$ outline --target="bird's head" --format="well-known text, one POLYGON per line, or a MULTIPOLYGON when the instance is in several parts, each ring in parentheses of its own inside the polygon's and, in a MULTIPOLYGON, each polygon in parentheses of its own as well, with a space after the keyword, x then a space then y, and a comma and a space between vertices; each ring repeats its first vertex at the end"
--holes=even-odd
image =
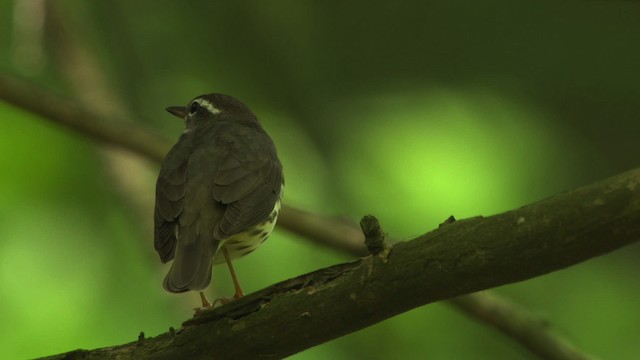
POLYGON ((191 100, 187 106, 173 106, 165 108, 167 111, 176 116, 185 120, 185 124, 187 129, 193 128, 201 124, 214 123, 226 119, 243 123, 252 124, 258 124, 255 116, 248 107, 238 100, 228 95, 212 94, 201 95, 191 100))

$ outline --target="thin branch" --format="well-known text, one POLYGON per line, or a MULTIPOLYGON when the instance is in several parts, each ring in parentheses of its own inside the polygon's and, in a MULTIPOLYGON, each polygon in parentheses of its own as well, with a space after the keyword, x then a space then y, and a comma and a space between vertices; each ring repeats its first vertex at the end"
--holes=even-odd
POLYGON ((134 122, 120 119, 106 118, 80 106, 75 102, 54 94, 41 87, 26 81, 0 74, 0 98, 10 104, 41 116, 43 120, 51 121, 104 144, 116 146, 133 152, 156 161, 162 161, 171 145, 169 141, 158 136, 134 122))
POLYGON ((553 332, 549 323, 525 309, 507 300, 487 292, 483 292, 459 297, 449 300, 448 304, 454 305, 457 310, 461 310, 472 318, 493 327, 517 341, 532 353, 537 355, 544 359, 555 360, 582 360, 595 359, 594 357, 576 348, 571 344, 553 332))
POLYGON ((386 235, 383 231, 379 222, 377 218, 371 215, 364 216, 360 222, 360 223, 365 238, 364 243, 368 250, 371 254, 376 255, 388 249, 388 247, 385 241, 386 239, 386 235))
POLYGON ((319 244, 344 252, 356 257, 365 256, 369 254, 364 244, 364 235, 354 222, 349 219, 334 216, 330 216, 314 213, 288 206, 283 206, 282 217, 278 219, 277 227, 282 227, 287 230, 313 242, 319 244))
POLYGON ((121 359, 230 358, 281 358, 366 327, 418 306, 538 276, 570 266, 640 240, 640 168, 595 184, 577 189, 503 214, 456 221, 410 241, 397 243, 387 252, 327 268, 277 284, 221 307, 201 313, 198 317, 184 323, 182 330, 120 346, 90 351, 79 350, 71 354, 63 354, 49 359, 62 359, 71 356, 96 359, 117 357, 121 359))

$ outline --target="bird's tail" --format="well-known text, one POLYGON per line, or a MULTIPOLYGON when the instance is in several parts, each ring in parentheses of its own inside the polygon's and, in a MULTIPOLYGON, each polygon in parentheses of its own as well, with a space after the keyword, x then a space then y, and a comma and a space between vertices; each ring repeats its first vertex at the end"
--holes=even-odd
POLYGON ((169 292, 178 293, 193 290, 203 290, 210 284, 212 275, 212 264, 215 251, 212 241, 202 234, 196 234, 190 240, 188 234, 183 234, 177 242, 174 260, 169 271, 166 276, 163 283, 164 288, 169 292))

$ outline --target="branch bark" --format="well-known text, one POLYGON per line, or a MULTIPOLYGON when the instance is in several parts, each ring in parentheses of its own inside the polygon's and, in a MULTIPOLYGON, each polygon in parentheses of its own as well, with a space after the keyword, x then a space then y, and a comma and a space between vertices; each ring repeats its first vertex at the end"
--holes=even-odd
POLYGON ((570 266, 637 241, 640 237, 640 169, 636 169, 595 184, 587 186, 505 213, 488 217, 477 217, 448 224, 410 241, 397 243, 387 251, 313 272, 272 286, 224 306, 204 312, 184 323, 182 330, 116 347, 87 351, 82 350, 47 358, 52 359, 80 358, 85 359, 111 358, 117 355, 121 359, 230 358, 282 358, 373 324, 421 305, 531 278, 570 266))

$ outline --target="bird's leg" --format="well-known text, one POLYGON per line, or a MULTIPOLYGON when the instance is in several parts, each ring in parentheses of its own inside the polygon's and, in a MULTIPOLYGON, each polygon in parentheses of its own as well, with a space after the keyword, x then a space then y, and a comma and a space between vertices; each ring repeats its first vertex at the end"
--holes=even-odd
POLYGON ((226 247, 223 247, 222 251, 229 268, 230 273, 234 284, 235 289, 235 293, 233 297, 234 299, 238 299, 244 296, 244 293, 239 283, 226 247))
POLYGON ((208 300, 205 295, 204 292, 199 292, 199 293, 202 303, 203 308, 207 308, 212 306, 212 305, 208 300))
MULTIPOLYGON (((244 293, 239 283, 234 269, 229 255, 227 249, 223 247, 222 250, 225 260, 226 261, 234 284, 235 290, 235 294, 231 297, 224 297, 213 300, 215 301, 211 304, 212 308, 216 303, 220 302, 222 305, 227 304, 244 296, 244 293)), ((203 302, 204 305, 204 299, 203 302)))
POLYGON ((199 293, 202 303, 202 307, 200 307, 194 308, 196 317, 201 315, 204 312, 209 309, 213 308, 217 300, 212 303, 209 302, 204 293, 205 292, 200 291, 199 293))

